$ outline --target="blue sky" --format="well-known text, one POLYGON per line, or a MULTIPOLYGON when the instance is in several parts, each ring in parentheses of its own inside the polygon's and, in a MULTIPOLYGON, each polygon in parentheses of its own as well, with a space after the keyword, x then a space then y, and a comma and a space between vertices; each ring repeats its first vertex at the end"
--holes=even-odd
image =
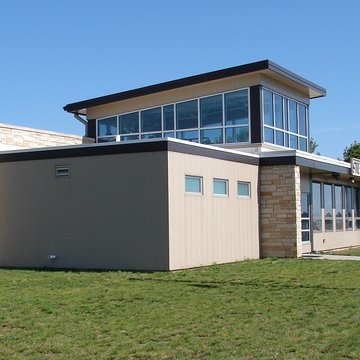
POLYGON ((311 133, 318 143, 322 155, 342 159, 343 148, 355 140, 359 142, 360 126, 359 104, 360 100, 360 2, 356 0, 333 1, 317 0, 290 1, 200 0, 165 1, 161 0, 64 0, 60 1, 42 0, 2 0, 0 11, 0 122, 79 134, 83 134, 83 126, 61 108, 65 105, 77 101, 174 79, 260 60, 269 59, 327 89, 328 97, 313 100, 310 109, 311 133))

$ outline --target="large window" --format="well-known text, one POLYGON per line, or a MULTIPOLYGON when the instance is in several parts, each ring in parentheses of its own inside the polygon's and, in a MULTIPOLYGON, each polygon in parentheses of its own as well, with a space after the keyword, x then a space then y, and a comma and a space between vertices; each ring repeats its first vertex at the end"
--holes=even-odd
POLYGON ((98 136, 104 137, 102 136, 116 135, 117 133, 117 117, 112 117, 104 119, 98 121, 98 136))
POLYGON ((327 184, 312 182, 312 206, 313 232, 322 232, 322 224, 325 225, 325 231, 345 231, 360 230, 360 189, 348 186, 327 184))
POLYGON ((176 104, 176 119, 177 129, 182 129, 197 128, 198 126, 198 107, 196 99, 191 101, 189 101, 176 104))
POLYGON ((134 113, 125 114, 120 116, 119 118, 120 134, 139 133, 139 113, 137 112, 132 112, 134 113))
POLYGON ((147 110, 141 112, 141 131, 144 132, 154 132, 161 131, 161 108, 160 107, 147 110))
POLYGON ((336 185, 335 188, 335 212, 336 222, 335 220, 336 231, 342 231, 343 229, 343 203, 342 186, 336 185))
POLYGON ((332 189, 332 185, 328 184, 324 184, 323 187, 324 210, 325 226, 325 231, 333 231, 333 204, 332 189))
POLYGON ((360 189, 354 189, 354 210, 355 224, 355 228, 358 230, 360 230, 360 189))
POLYGON ((165 137, 176 137, 180 139, 207 144, 232 143, 250 143, 249 89, 242 89, 233 91, 161 106, 155 108, 145 109, 130 113, 97 120, 97 142, 115 141, 116 135, 120 133, 120 141, 165 137))
POLYGON ((308 125, 307 106, 301 103, 278 94, 267 89, 263 89, 262 93, 263 105, 263 120, 264 126, 263 131, 264 141, 270 143, 295 149, 304 151, 308 151, 308 125))
POLYGON ((312 185, 312 198, 313 212, 312 216, 313 220, 312 224, 314 233, 315 232, 321 232, 322 230, 322 216, 321 211, 322 207, 321 196, 321 184, 319 183, 314 182, 312 185))
POLYGON ((345 198, 344 196, 345 214, 345 229, 347 230, 351 230, 353 229, 352 210, 353 206, 352 205, 352 188, 350 187, 345 187, 344 189, 345 191, 344 192, 345 198))
POLYGON ((222 95, 213 96, 200 99, 200 127, 214 127, 222 125, 222 95))
POLYGON ((301 192, 301 210, 302 236, 302 242, 309 242, 310 240, 310 194, 308 193, 303 192, 302 194, 301 192))

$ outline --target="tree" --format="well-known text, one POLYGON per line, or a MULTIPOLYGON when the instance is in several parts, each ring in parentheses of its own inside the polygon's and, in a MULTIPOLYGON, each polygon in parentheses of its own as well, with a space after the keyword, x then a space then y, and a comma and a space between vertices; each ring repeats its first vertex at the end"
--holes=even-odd
MULTIPOLYGON (((315 153, 316 150, 319 145, 314 138, 311 137, 309 147, 309 152, 311 153, 315 153)), ((318 152, 316 152, 316 155, 320 155, 320 153, 318 152)))
POLYGON ((355 140, 350 146, 345 148, 343 154, 344 161, 349 162, 350 162, 352 157, 354 157, 360 159, 360 143, 357 143, 355 140))

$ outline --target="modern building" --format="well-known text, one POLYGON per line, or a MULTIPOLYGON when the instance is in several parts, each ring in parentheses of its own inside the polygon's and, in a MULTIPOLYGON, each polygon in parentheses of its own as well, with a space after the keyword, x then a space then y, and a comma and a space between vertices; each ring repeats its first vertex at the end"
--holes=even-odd
POLYGON ((96 144, 12 152, 0 154, 0 177, 8 190, 0 208, 0 266, 121 269, 142 270, 172 270, 266 256, 299 257, 308 252, 360 245, 360 178, 359 163, 355 158, 352 164, 309 153, 310 130, 309 113, 310 100, 325 96, 325 89, 267 60, 65 105, 64 109, 86 125, 86 136, 95 140, 96 144), (16 179, 27 178, 27 185, 22 187, 16 179))

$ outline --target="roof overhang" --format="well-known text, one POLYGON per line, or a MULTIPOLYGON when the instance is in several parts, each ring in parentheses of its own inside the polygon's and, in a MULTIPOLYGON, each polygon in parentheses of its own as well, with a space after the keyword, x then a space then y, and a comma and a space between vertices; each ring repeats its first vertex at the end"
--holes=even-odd
POLYGON ((301 167, 307 168, 314 174, 324 174, 322 173, 345 175, 351 176, 351 167, 350 163, 321 156, 307 153, 301 151, 295 150, 290 150, 288 151, 273 151, 265 152, 261 154, 260 162, 260 166, 290 165, 297 165, 301 167))
POLYGON ((135 89, 95 98, 69 104, 63 107, 65 111, 76 114, 86 115, 86 109, 93 107, 156 93, 207 82, 231 77, 253 73, 261 73, 278 81, 289 84, 296 87, 300 91, 306 94, 310 99, 325 96, 327 91, 318 85, 307 80, 269 60, 265 60, 257 62, 251 63, 188 77, 135 89))

